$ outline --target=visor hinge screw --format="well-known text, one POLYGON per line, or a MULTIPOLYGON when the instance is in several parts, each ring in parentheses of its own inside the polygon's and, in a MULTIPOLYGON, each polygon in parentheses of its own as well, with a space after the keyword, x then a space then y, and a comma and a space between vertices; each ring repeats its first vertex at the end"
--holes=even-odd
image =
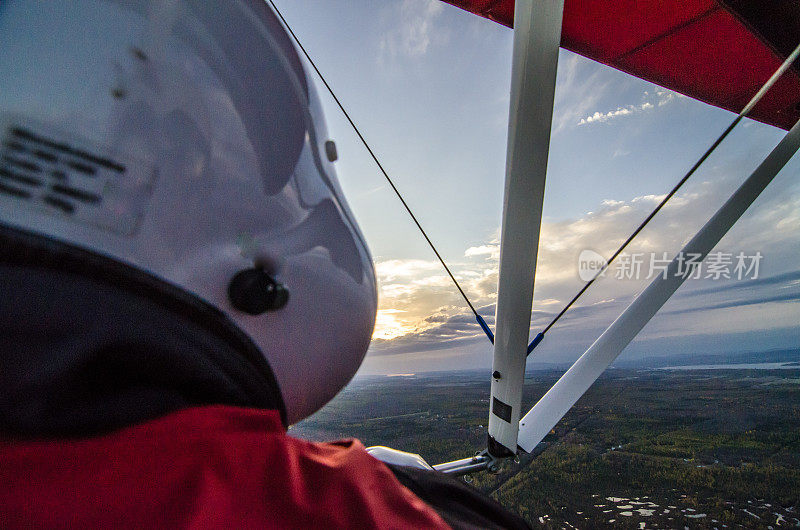
POLYGON ((232 305, 238 310, 251 315, 259 315, 269 311, 275 311, 285 306, 288 301, 289 293, 285 286, 279 283, 262 268, 253 268, 240 271, 232 278, 228 287, 228 295, 232 305))

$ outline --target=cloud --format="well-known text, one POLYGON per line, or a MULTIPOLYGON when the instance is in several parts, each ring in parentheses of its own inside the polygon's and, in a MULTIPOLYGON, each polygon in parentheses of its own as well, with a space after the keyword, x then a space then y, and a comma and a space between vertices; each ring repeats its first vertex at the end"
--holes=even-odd
POLYGON ((441 265, 436 261, 430 261, 414 259, 401 260, 400 259, 381 261, 376 264, 376 272, 380 279, 385 282, 392 282, 400 278, 419 278, 422 273, 441 270, 441 265))
POLYGON ((789 302, 800 301, 800 292, 785 293, 774 295, 765 295, 754 297, 726 301, 717 303, 686 307, 678 310, 667 311, 663 314, 682 314, 694 312, 707 311, 716 309, 739 308, 751 305, 757 305, 778 302, 789 302))
POLYGON ((383 35, 380 44, 380 48, 383 55, 392 59, 401 58, 416 58, 426 54, 433 43, 441 40, 440 29, 437 25, 437 21, 444 8, 444 4, 438 0, 403 0, 393 11, 389 16, 393 22, 392 28, 383 35))
POLYGON ((662 107, 680 98, 684 99, 688 97, 679 93, 664 89, 658 89, 655 93, 657 97, 656 105, 659 107, 662 107))
POLYGON ((493 243, 474 247, 468 247, 464 253, 465 257, 486 256, 488 260, 489 259, 499 259, 499 249, 500 251, 499 243, 493 243))
POLYGON ((631 105, 624 107, 619 107, 615 110, 603 113, 596 111, 592 114, 581 119, 578 123, 580 125, 584 125, 594 123, 603 123, 621 116, 627 116, 645 111, 654 108, 654 104, 647 102, 637 106, 631 105))
POLYGON ((733 290, 750 290, 761 287, 782 286, 793 286, 800 285, 800 271, 790 271, 790 272, 739 282, 733 282, 707 288, 703 288, 697 289, 690 293, 692 295, 701 295, 716 294, 733 290))
MULTIPOLYGON (((794 185, 787 190, 775 191, 716 247, 723 252, 763 252, 762 276, 756 280, 738 281, 689 280, 659 317, 646 328, 642 341, 660 337, 689 335, 713 329, 723 333, 727 329, 741 332, 767 326, 762 321, 773 320, 776 326, 798 316, 785 306, 799 302, 800 272, 789 270, 800 247, 792 238, 800 209, 800 186, 794 185), (742 318, 712 316, 731 307, 742 307, 742 318), (771 316, 770 311, 782 311, 784 316, 771 316)), ((483 360, 488 342, 468 308, 436 260, 387 260, 377 262, 381 311, 370 356, 387 356, 447 350, 448 360, 458 348, 483 360)), ((664 196, 644 195, 627 201, 605 200, 598 208, 578 218, 543 224, 531 332, 540 331, 583 284, 578 276, 577 259, 582 249, 590 249, 608 257, 664 196)), ((645 266, 640 281, 615 279, 613 263, 606 277, 596 283, 549 334, 537 353, 542 359, 564 360, 564 356, 575 359, 647 284, 645 266)), ((724 168, 717 168, 713 181, 695 183, 668 203, 653 222, 634 242, 628 251, 674 255, 707 219, 711 210, 721 203, 738 177, 724 177, 724 168)), ((493 238, 484 244, 467 247, 461 260, 448 263, 474 305, 493 328, 498 271, 499 243, 493 238)))
POLYGON ((618 148, 612 153, 612 158, 627 156, 631 154, 631 151, 623 149, 618 148))
MULTIPOLYGON (((682 95, 671 91, 660 89, 651 94, 650 91, 645 91, 643 95, 644 100, 641 104, 635 105, 620 106, 616 109, 605 112, 597 111, 581 118, 577 123, 579 125, 587 125, 607 122, 617 118, 635 115, 652 110, 656 108, 660 108, 680 98, 686 98, 682 95)), ((614 156, 620 156, 615 153, 614 156)))
POLYGON ((553 134, 557 134, 576 124, 580 118, 598 105, 607 94, 613 83, 607 72, 602 68, 598 68, 597 64, 574 53, 563 50, 560 53, 554 105, 553 126, 553 134))

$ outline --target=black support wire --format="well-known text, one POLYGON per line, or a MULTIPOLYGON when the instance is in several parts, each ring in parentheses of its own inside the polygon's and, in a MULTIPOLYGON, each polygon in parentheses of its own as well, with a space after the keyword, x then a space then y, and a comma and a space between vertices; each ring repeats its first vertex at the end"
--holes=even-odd
POLYGON ((431 240, 410 208, 358 128, 332 89, 323 75, 285 19, 280 11, 272 0, 267 0, 321 80, 364 146, 421 233, 451 279, 468 306, 475 316, 478 322, 493 342, 493 337, 490 330, 465 293, 431 240))

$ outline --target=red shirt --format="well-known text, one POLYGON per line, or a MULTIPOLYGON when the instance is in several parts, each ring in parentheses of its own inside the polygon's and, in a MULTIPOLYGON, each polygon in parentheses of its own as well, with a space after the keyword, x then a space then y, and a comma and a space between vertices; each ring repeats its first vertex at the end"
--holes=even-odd
POLYGON ((165 417, 91 439, 0 442, 0 525, 4 528, 56 527, 105 528, 157 527, 294 528, 315 529, 344 528, 450 528, 435 511, 399 483, 388 468, 365 452, 361 442, 313 443, 286 436, 277 412, 221 406, 184 409, 165 417))

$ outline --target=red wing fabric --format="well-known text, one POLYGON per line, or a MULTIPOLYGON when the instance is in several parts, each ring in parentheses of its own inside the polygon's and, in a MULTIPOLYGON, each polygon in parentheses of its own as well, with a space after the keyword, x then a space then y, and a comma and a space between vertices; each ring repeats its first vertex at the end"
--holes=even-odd
POLYGON ((222 406, 190 408, 104 436, 86 439, 0 443, 0 525, 4 528, 164 528, 386 528, 450 528, 436 512, 398 482, 390 469, 367 454, 360 442, 313 443, 291 438, 284 433, 278 412, 222 406))
MULTIPOLYGON (((800 0, 773 0, 761 2, 750 0, 566 0, 562 29, 562 47, 628 73, 716 106, 738 112, 800 42, 800 0)), ((750 117, 788 130, 800 117, 800 68, 796 63, 751 112, 750 117)), ((514 0, 444 0, 451 4, 508 26, 513 26, 514 0)))

